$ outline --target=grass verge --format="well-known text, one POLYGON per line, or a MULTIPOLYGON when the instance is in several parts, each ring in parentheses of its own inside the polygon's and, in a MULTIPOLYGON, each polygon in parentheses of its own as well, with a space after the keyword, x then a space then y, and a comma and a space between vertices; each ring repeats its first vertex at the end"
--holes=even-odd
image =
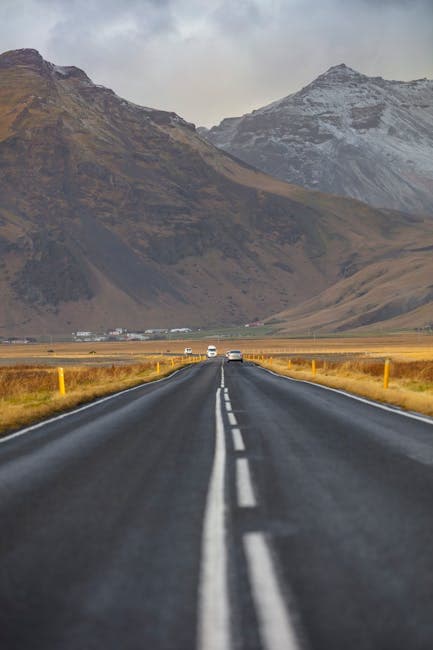
POLYGON ((59 395, 57 369, 44 366, 6 366, 0 368, 0 437, 19 429, 101 397, 112 394, 137 385, 160 379, 191 363, 190 359, 164 357, 142 363, 129 365, 114 365, 106 367, 80 366, 70 366, 64 369, 66 393, 63 397, 59 395), (159 361, 159 373, 156 365, 159 361))
POLYGON ((383 373, 384 365, 383 361, 358 358, 348 360, 328 359, 324 360, 316 359, 316 374, 313 378, 311 359, 299 358, 294 359, 274 357, 275 358, 254 359, 255 363, 276 373, 296 379, 305 380, 346 391, 376 401, 391 404, 407 410, 433 416, 433 361, 391 361, 391 377, 388 389, 383 387, 383 373))

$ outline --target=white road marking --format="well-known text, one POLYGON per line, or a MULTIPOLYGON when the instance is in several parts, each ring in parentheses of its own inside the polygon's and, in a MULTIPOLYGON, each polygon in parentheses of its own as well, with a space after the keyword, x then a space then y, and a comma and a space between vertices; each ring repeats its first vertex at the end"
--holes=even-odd
POLYGON ((257 503, 254 492, 251 476, 249 463, 246 458, 238 458, 236 462, 236 475, 237 497, 238 507, 256 507, 257 503))
POLYGON ((0 444, 21 436, 46 425, 56 421, 61 420, 75 414, 86 410, 124 394, 137 390, 146 386, 150 386, 160 382, 169 380, 184 369, 182 368, 177 370, 170 375, 166 377, 141 384, 104 397, 78 408, 42 421, 11 434, 0 438, 0 444))
POLYGON ((225 384, 224 369, 222 363, 221 365, 221 380, 220 384, 221 388, 224 388, 225 384))
POLYGON ((227 391, 224 396, 224 398, 226 402, 229 401, 230 401, 230 397, 227 391))
POLYGON ((257 532, 251 532, 244 535, 243 541, 252 593, 259 625, 261 639, 265 650, 299 650, 299 645, 296 636, 278 579, 270 548, 263 533, 257 532))
POLYGON ((232 434, 233 440, 234 450, 238 452, 241 451, 245 451, 245 446, 243 438, 241 432, 239 428, 232 428, 232 434))
POLYGON ((230 413, 226 414, 228 415, 228 419, 231 426, 236 426, 238 425, 237 420, 235 416, 231 411, 230 413))
POLYGON ((227 395, 228 391, 228 388, 226 388, 228 387, 224 388, 224 393, 226 393, 227 395))
POLYGON ((216 405, 215 410, 216 432, 215 452, 213 466, 208 490, 202 541, 202 549, 200 577, 198 623, 198 634, 197 647, 201 650, 230 650, 231 642, 226 535, 225 502, 225 467, 226 461, 225 438, 220 395, 222 390, 218 388, 216 394, 216 405))
POLYGON ((294 382, 304 383, 326 390, 340 394, 344 396, 366 404, 392 413, 433 425, 433 418, 426 416, 419 415, 415 413, 407 412, 403 410, 372 401, 345 391, 309 381, 288 377, 262 367, 258 366, 260 368, 264 371, 269 373, 277 377, 285 379, 294 382))
POLYGON ((225 405, 226 409, 227 412, 231 412, 232 410, 232 406, 230 401, 226 401, 225 405))

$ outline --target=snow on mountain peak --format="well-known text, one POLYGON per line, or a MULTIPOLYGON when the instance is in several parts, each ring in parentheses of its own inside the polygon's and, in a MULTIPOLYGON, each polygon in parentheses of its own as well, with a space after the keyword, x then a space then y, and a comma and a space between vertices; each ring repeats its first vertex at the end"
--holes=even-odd
POLYGON ((389 81, 379 77, 369 77, 352 69, 343 63, 332 67, 301 90, 241 117, 223 121, 203 135, 215 145, 262 170, 283 180, 310 188, 357 198, 376 206, 433 214, 433 80, 389 81))
POLYGON ((318 79, 325 78, 331 78, 343 81, 351 78, 358 77, 363 77, 364 75, 346 65, 347 64, 343 63, 338 65, 332 66, 324 73, 318 77, 318 79))

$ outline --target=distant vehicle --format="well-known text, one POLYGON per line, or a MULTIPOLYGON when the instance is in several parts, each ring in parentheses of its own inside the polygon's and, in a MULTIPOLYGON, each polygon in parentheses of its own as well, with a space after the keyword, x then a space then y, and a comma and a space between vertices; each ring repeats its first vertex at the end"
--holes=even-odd
POLYGON ((206 353, 208 358, 215 357, 217 356, 217 350, 215 346, 213 345, 209 345, 207 349, 207 353, 206 353))
POLYGON ((226 355, 227 359, 227 363, 228 363, 232 361, 243 362, 243 355, 241 351, 239 350, 229 350, 226 355))
POLYGON ((184 350, 184 354, 187 355, 192 355, 192 348, 190 347, 186 347, 184 350))

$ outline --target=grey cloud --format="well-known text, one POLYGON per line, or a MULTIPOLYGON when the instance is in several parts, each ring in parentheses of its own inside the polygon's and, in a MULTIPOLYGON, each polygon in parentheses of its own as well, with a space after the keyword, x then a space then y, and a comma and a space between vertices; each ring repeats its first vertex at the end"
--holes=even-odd
MULTIPOLYGON (((408 7, 412 9, 415 7, 423 5, 433 7, 432 0, 351 0, 355 4, 365 4, 369 5, 373 7, 378 7, 382 6, 387 8, 400 7, 408 7)), ((341 4, 346 0, 340 0, 341 4)))
POLYGON ((210 125, 229 115, 240 114, 295 91, 332 65, 342 62, 367 74, 404 79, 433 75, 432 0, 206 0, 78 0, 0 0, 0 42, 5 50, 17 47, 36 47, 48 59, 61 65, 76 65, 84 69, 95 82, 107 85, 121 95, 138 103, 177 111, 187 119, 200 124, 210 125))
POLYGON ((253 27, 262 27, 266 22, 268 15, 264 8, 257 2, 253 0, 240 0, 234 3, 227 0, 219 5, 213 12, 211 17, 217 27, 237 33, 249 30, 253 27))
MULTIPOLYGON (((74 0, 70 2, 65 2, 61 14, 61 18, 54 29, 68 27, 73 35, 80 36, 81 29, 85 29, 86 33, 95 33, 99 30, 111 25, 117 26, 121 32, 122 24, 133 27, 139 32, 149 34, 174 30, 174 22, 171 10, 172 2, 168 0, 159 1, 155 0, 130 0, 126 3, 122 3, 115 0, 107 0, 95 2, 87 2, 83 0, 74 0)), ((53 0, 42 0, 48 4, 53 4, 53 0)), ((54 6, 59 7, 58 3, 54 6)))

